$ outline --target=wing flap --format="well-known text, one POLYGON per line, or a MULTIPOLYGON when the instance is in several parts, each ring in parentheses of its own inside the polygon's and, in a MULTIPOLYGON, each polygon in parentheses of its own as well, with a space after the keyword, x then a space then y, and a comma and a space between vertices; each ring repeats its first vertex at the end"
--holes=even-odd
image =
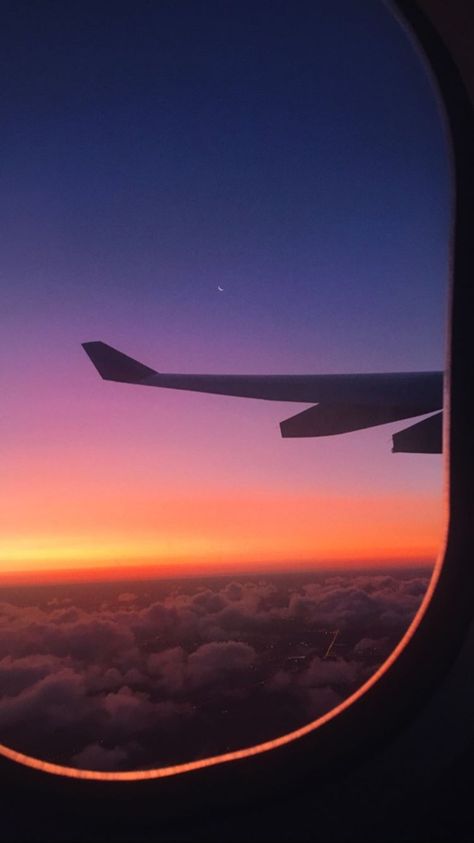
POLYGON ((392 452, 397 453, 421 453, 442 454, 442 425, 443 413, 440 412, 409 427, 393 435, 393 445, 392 452))
POLYGON ((316 437, 342 434, 423 414, 431 410, 419 405, 401 405, 387 406, 379 404, 369 405, 342 405, 320 404, 309 408, 281 422, 280 427, 282 438, 316 437))

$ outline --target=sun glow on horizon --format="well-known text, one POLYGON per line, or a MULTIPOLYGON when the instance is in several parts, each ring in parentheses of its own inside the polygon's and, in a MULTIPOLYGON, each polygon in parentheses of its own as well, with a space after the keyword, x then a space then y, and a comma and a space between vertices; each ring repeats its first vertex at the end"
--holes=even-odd
POLYGON ((102 527, 96 509, 92 505, 90 512, 64 513, 61 519, 68 529, 55 528, 60 512, 51 513, 49 525, 44 514, 26 530, 9 531, 0 539, 0 577, 29 572, 31 576, 49 572, 133 569, 152 569, 183 574, 197 570, 231 574, 235 568, 281 568, 294 560, 303 566, 324 564, 345 565, 361 562, 379 565, 397 560, 402 564, 435 558, 442 534, 442 504, 428 495, 391 495, 378 498, 308 494, 293 495, 248 493, 183 499, 127 500, 129 511, 125 520, 123 501, 109 502, 102 527))
POLYGON ((397 422, 336 437, 281 439, 279 424, 308 404, 236 398, 102 381, 81 346, 85 340, 100 339, 160 371, 235 374, 398 372, 441 370, 449 253, 451 180, 443 126, 431 85, 401 30, 386 26, 386 10, 371 10, 362 29, 354 12, 357 38, 346 39, 335 12, 284 4, 261 25, 259 4, 235 4, 210 27, 204 14, 183 31, 179 3, 137 7, 90 30, 88 19, 71 41, 68 17, 45 18, 46 42, 33 31, 26 64, 46 70, 41 90, 57 104, 61 131, 45 109, 37 112, 35 86, 24 85, 22 62, 11 75, 4 139, 10 174, 2 195, 4 215, 11 223, 4 250, 5 309, 0 512, 0 578, 87 575, 97 571, 220 572, 298 565, 407 564, 436 558, 445 526, 441 459, 427 455, 392 456, 391 435, 404 426, 397 422), (155 33, 180 31, 172 50, 162 50, 155 33), (387 44, 387 63, 370 49, 375 35, 387 44), (128 36, 128 20, 142 32, 140 51, 128 36), (110 78, 102 72, 104 43, 111 49, 110 78), (349 50, 349 65, 332 59, 349 50), (222 66, 228 90, 222 107, 222 66), (80 70, 87 54, 91 73, 80 70))

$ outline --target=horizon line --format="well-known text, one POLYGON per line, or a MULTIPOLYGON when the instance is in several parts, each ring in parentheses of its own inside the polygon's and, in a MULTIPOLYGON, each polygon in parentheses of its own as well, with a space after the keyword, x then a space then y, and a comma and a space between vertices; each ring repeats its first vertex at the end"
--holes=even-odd
POLYGON ((83 568, 47 569, 38 570, 32 569, 0 572, 0 588, 19 585, 58 585, 72 583, 104 582, 142 580, 188 579, 220 577, 230 577, 243 575, 284 574, 314 572, 368 570, 393 570, 415 568, 434 568, 437 558, 415 557, 401 560, 398 556, 381 559, 379 557, 361 559, 341 559, 312 562, 298 560, 291 562, 263 562, 251 564, 237 564, 228 567, 217 564, 197 564, 185 567, 173 564, 159 565, 144 564, 136 565, 99 566, 83 568))

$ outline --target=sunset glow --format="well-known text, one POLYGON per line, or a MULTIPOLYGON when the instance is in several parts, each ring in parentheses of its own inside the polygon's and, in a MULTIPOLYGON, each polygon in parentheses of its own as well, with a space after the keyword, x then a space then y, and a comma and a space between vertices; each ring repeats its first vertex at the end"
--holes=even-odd
POLYGON ((267 3, 247 8, 212 5, 210 29, 193 4, 185 4, 190 26, 184 34, 175 4, 162 3, 151 11, 152 26, 143 28, 139 10, 128 13, 146 37, 139 51, 124 34, 121 16, 103 22, 107 48, 92 34, 70 62, 61 45, 70 42, 75 55, 76 33, 62 17, 38 42, 35 28, 15 36, 28 57, 2 128, 6 171, 1 203, 4 238, 2 253, 2 472, 0 490, 0 577, 88 576, 100 569, 112 577, 129 570, 151 570, 155 575, 305 567, 433 563, 443 533, 442 462, 436 455, 392 455, 391 437, 405 422, 336 437, 282 441, 278 425, 306 405, 180 393, 101 381, 80 344, 101 339, 162 372, 271 374, 418 371, 442 370, 449 225, 449 179, 444 137, 433 90, 409 42, 383 6, 365 11, 347 9, 348 30, 359 33, 349 46, 332 9, 308 6, 300 17, 285 3, 269 23, 267 3), (373 41, 387 45, 383 61, 369 49, 373 41), (169 32, 169 51, 161 47, 161 32, 169 32))
POLYGON ((382 499, 309 495, 277 496, 253 495, 223 497, 217 495, 206 499, 128 499, 108 502, 108 507, 91 506, 92 516, 73 514, 63 500, 55 513, 37 512, 27 537, 20 532, 3 533, 0 543, 1 575, 30 571, 34 575, 47 570, 106 568, 117 573, 118 567, 152 566, 157 575, 162 567, 168 574, 233 568, 247 570, 274 567, 319 566, 330 563, 375 564, 396 560, 404 564, 433 561, 441 537, 442 519, 441 504, 430 497, 388 496, 382 499))

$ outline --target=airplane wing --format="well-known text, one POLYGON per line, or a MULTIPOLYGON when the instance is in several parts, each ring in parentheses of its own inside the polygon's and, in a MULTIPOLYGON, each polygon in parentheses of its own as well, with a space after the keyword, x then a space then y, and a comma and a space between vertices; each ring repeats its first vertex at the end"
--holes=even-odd
MULTIPOLYGON (((281 434, 285 438, 334 435, 435 412, 443 408, 443 372, 425 372, 323 375, 219 375, 162 373, 141 363, 100 341, 82 343, 83 347, 101 376, 107 380, 143 385, 231 396, 289 402, 310 403, 314 405, 280 423, 281 434)), ((395 435, 393 451, 441 453, 442 414, 438 412, 429 426, 421 427, 422 422, 395 435)))

